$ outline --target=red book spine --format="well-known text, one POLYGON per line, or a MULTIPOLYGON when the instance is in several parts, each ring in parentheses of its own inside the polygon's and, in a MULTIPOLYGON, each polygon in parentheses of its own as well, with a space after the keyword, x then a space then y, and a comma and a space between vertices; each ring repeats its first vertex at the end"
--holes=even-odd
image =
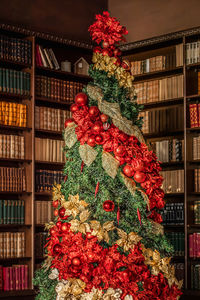
POLYGON ((197 104, 191 104, 189 105, 190 117, 190 126, 191 128, 198 127, 199 123, 198 122, 198 111, 197 104))
POLYGON ((10 290, 11 290, 15 289, 13 287, 13 268, 11 267, 9 267, 9 277, 10 281, 9 279, 10 290))
POLYGON ((194 240, 194 256, 196 259, 197 255, 197 233, 195 233, 193 234, 194 240))
POLYGON ((191 233, 189 236, 189 255, 190 257, 194 257, 194 249, 193 236, 191 233))
POLYGON ((4 267, 0 266, 0 290, 3 290, 3 268, 4 267))
POLYGON ((13 290, 16 290, 16 276, 15 267, 12 267, 12 271, 13 281, 13 290))
POLYGON ((25 288, 25 266, 23 265, 20 266, 21 272, 21 289, 24 290, 25 288))
POLYGON ((40 54, 39 49, 39 45, 36 45, 36 54, 39 65, 39 66, 43 66, 40 54))
POLYGON ((200 233, 197 233, 197 256, 199 259, 200 255, 200 233))
POLYGON ((14 269, 15 276, 15 280, 16 290, 19 290, 19 276, 18 271, 19 267, 17 266, 15 266, 14 269))
POLYGON ((26 265, 24 266, 24 270, 25 284, 25 289, 28 289, 28 265, 26 265))
POLYGON ((9 268, 7 267, 3 267, 3 279, 4 285, 3 290, 5 291, 9 291, 9 268))

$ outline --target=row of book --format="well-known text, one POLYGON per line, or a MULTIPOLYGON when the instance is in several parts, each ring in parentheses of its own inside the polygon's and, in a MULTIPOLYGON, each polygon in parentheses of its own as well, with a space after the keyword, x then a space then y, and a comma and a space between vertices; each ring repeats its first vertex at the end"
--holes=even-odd
POLYGON ((78 82, 69 81, 52 78, 44 76, 38 76, 40 75, 36 76, 36 86, 35 93, 36 91, 36 96, 41 97, 52 99, 56 101, 73 102, 76 94, 82 91, 82 90, 84 86, 82 83, 78 82))
POLYGON ((193 205, 194 217, 194 224, 200 224, 200 200, 195 200, 193 205))
POLYGON ((40 67, 44 67, 57 70, 57 69, 61 68, 60 67, 57 60, 55 55, 52 49, 53 48, 44 48, 40 45, 36 45, 36 65, 40 67))
POLYGON ((31 41, 23 39, 13 38, 7 36, 1 35, 0 38, 0 58, 2 59, 11 60, 11 61, 23 63, 31 65, 32 63, 32 45, 31 41))
POLYGON ((45 253, 45 246, 47 243, 48 233, 46 232, 40 232, 35 234, 35 256, 36 258, 40 258, 44 257, 45 253))
POLYGON ((163 225, 183 225, 184 223, 184 204, 180 202, 178 203, 166 203, 165 207, 161 212, 161 213, 163 220, 163 225))
POLYGON ((173 246, 174 250, 174 255, 177 256, 184 256, 185 250, 185 234, 182 232, 167 232, 166 235, 168 239, 173 246))
POLYGON ((4 92, 13 94, 26 95, 30 95, 30 73, 19 71, 9 69, 1 68, 0 69, 0 92, 4 92))
POLYGON ((200 264, 191 264, 191 289, 194 290, 200 290, 200 264))
POLYGON ((64 145, 64 141, 62 140, 45 139, 41 138, 35 138, 35 157, 36 161, 40 161, 59 162, 64 163, 66 160, 65 154, 63 150, 64 145))
POLYGON ((187 65, 200 62, 200 41, 196 41, 196 42, 187 43, 186 46, 186 63, 187 65))
POLYGON ((180 170, 173 170, 161 171, 160 174, 163 178, 164 180, 162 186, 163 189, 165 193, 184 193, 184 170, 178 169, 180 170))
POLYGON ((193 152, 193 160, 197 160, 200 159, 200 136, 196 136, 198 137, 193 137, 192 140, 192 145, 193 147, 192 146, 193 152))
POLYGON ((7 158, 24 159, 25 157, 25 153, 24 136, 0 134, 0 158, 7 158))
POLYGON ((194 103, 196 104, 191 104, 189 105, 190 121, 190 126, 191 128, 200 127, 200 104, 198 104, 194 103))
POLYGON ((53 211, 54 213, 54 209, 52 205, 52 201, 42 201, 38 200, 36 201, 35 202, 35 223, 38 224, 44 224, 53 220, 54 216, 53 211))
POLYGON ((48 107, 42 107, 36 106, 35 109, 35 128, 38 129, 43 129, 55 131, 60 131, 64 129, 65 120, 71 117, 71 112, 67 110, 56 109, 48 107))
POLYGON ((25 232, 0 232, 0 258, 5 258, 24 257, 25 255, 25 232))
POLYGON ((200 169, 194 169, 194 192, 200 192, 200 169))
POLYGON ((56 184, 61 184, 62 180, 63 180, 64 176, 62 171, 56 171, 40 169, 37 169, 36 172, 35 184, 36 186, 36 192, 48 191, 52 190, 53 185, 56 184))
POLYGON ((167 70, 175 68, 183 65, 183 44, 178 44, 174 50, 174 51, 165 55, 158 55, 144 60, 136 61, 132 61, 131 64, 131 74, 134 75, 138 75, 156 71, 167 70))
POLYGON ((3 125, 15 126, 22 127, 26 127, 27 123, 27 105, 9 102, 1 101, 0 104, 0 124, 3 125))
POLYGON ((24 224, 25 206, 25 201, 23 200, 0 200, 0 224, 24 224))
POLYGON ((148 103, 167 100, 170 99, 174 99, 183 97, 183 75, 176 75, 178 76, 174 76, 163 78, 164 79, 146 81, 139 83, 134 84, 135 89, 137 94, 137 101, 139 104, 148 103))
POLYGON ((151 146, 155 153, 159 161, 163 162, 171 162, 182 161, 184 156, 184 140, 176 139, 168 139, 166 140, 159 141, 153 142, 151 142, 151 146))
POLYGON ((26 191, 26 183, 25 168, 6 167, 0 167, 0 191, 8 191, 21 192, 26 191))
POLYGON ((196 232, 198 233, 189 234, 189 255, 191 258, 195 258, 200 257, 200 233, 196 232))
POLYGON ((175 106, 172 108, 168 108, 158 109, 147 111, 140 112, 140 116, 143 117, 143 127, 142 129, 144 134, 153 133, 153 134, 168 131, 166 132, 177 130, 183 130, 184 118, 183 110, 183 106, 175 106))
POLYGON ((17 290, 23 290, 28 289, 28 265, 15 265, 8 267, 0 266, 0 290, 8 291, 17 290))

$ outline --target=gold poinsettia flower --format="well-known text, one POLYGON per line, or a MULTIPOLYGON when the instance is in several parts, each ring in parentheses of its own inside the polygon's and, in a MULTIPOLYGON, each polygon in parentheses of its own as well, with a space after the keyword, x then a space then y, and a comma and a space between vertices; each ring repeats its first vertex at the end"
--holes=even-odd
POLYGON ((88 218, 90 214, 91 213, 87 210, 85 210, 81 212, 80 217, 79 215, 80 220, 76 219, 72 220, 69 222, 71 225, 70 229, 74 232, 77 232, 78 231, 84 234, 86 234, 86 233, 91 231, 90 227, 88 223, 86 223, 86 221, 88 218))
POLYGON ((65 201, 61 202, 61 204, 66 210, 65 215, 71 216, 69 215, 71 215, 75 218, 79 213, 85 209, 88 205, 84 200, 79 200, 79 196, 78 194, 76 195, 69 195, 68 200, 69 201, 65 201))
POLYGON ((117 231, 120 238, 120 239, 116 241, 116 245, 117 244, 122 247, 123 247, 125 251, 127 251, 132 248, 133 248, 133 246, 137 244, 142 238, 137 235, 136 233, 132 232, 128 234, 122 230, 118 228, 117 231))
POLYGON ((90 225, 92 230, 92 235, 97 236, 97 237, 99 241, 104 240, 108 243, 109 243, 109 237, 108 232, 112 230, 114 230, 115 226, 113 221, 109 221, 104 223, 102 227, 100 223, 100 222, 95 220, 91 220, 93 221, 90 221, 90 225))

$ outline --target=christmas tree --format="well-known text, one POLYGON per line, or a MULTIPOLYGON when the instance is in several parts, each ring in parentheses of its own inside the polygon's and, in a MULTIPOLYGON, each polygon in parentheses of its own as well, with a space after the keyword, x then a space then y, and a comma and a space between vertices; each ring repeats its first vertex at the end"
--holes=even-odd
POLYGON ((89 73, 93 80, 84 88, 83 92, 76 95, 75 102, 70 108, 74 118, 66 120, 64 134, 66 156, 67 160, 64 170, 65 177, 61 185, 53 186, 53 205, 55 209, 55 220, 46 225, 49 235, 46 247, 47 257, 42 267, 36 274, 34 283, 39 286, 39 293, 36 298, 42 300, 63 300, 67 299, 94 300, 102 299, 106 300, 119 299, 131 300, 142 299, 178 299, 181 294, 180 290, 182 283, 176 280, 174 268, 170 261, 170 256, 173 251, 163 232, 162 219, 160 211, 164 206, 164 194, 161 188, 162 178, 159 174, 161 167, 155 155, 145 141, 141 132, 142 120, 138 115, 143 106, 137 105, 129 61, 121 59, 121 53, 117 46, 128 32, 115 18, 111 17, 107 11, 101 15, 97 15, 95 23, 89 27, 89 32, 98 45, 94 48, 92 62, 89 73))

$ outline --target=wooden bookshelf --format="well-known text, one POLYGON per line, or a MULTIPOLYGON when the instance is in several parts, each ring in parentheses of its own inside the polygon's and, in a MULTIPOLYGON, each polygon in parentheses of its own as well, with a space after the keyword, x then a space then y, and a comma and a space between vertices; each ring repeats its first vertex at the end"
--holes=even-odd
POLYGON ((64 42, 60 40, 56 41, 49 40, 45 35, 35 38, 35 34, 28 34, 16 32, 11 32, 9 27, 1 32, 4 36, 8 33, 9 37, 26 39, 32 42, 32 49, 31 64, 0 58, 0 67, 18 71, 24 71, 30 74, 30 94, 26 95, 20 92, 20 94, 0 91, 0 101, 8 101, 14 103, 27 104, 27 127, 22 127, 16 126, 0 125, 0 134, 11 135, 17 135, 24 136, 25 144, 25 159, 0 157, 0 167, 24 167, 26 175, 26 191, 21 192, 9 191, 0 191, 0 199, 24 200, 25 208, 25 224, 0 224, 0 232, 12 232, 21 231, 25 232, 26 240, 26 248, 24 257, 17 257, 4 259, 0 259, 0 264, 4 266, 11 266, 13 264, 28 264, 28 290, 25 290, 0 292, 0 298, 7 299, 34 299, 35 293, 32 281, 34 275, 36 263, 42 263, 45 257, 35 257, 34 251, 35 245, 34 234, 38 232, 43 232, 45 228, 44 224, 36 224, 35 219, 35 201, 45 200, 43 202, 50 200, 52 195, 51 191, 40 192, 36 192, 35 183, 35 174, 38 169, 55 171, 54 170, 62 171, 65 163, 45 161, 36 161, 35 156, 35 141, 36 137, 62 140, 62 131, 43 129, 35 129, 35 107, 38 106, 60 109, 64 111, 69 111, 72 102, 49 98, 36 96, 36 76, 41 75, 57 79, 78 83, 87 84, 91 78, 86 75, 82 75, 71 72, 67 72, 36 66, 35 59, 35 52, 36 44, 44 45, 51 48, 56 52, 56 56, 60 64, 61 60, 70 59, 73 64, 78 58, 83 57, 90 62, 92 54, 91 47, 85 44, 64 42))
MULTIPOLYGON (((166 203, 184 202, 184 225, 173 224, 164 225, 165 231, 170 232, 184 232, 185 236, 185 253, 184 257, 174 257, 172 261, 184 263, 184 294, 180 299, 199 299, 200 295, 200 290, 191 290, 191 262, 199 264, 199 259, 194 260, 189 257, 189 233, 200 232, 200 225, 194 224, 193 207, 195 199, 199 199, 200 192, 195 192, 194 181, 194 169, 199 167, 200 159, 193 161, 192 137, 200 135, 200 127, 192 128, 189 127, 189 103, 200 103, 200 98, 197 81, 198 77, 198 71, 200 71, 200 62, 188 64, 186 64, 186 43, 195 42, 200 39, 200 27, 195 29, 161 36, 155 39, 149 39, 142 41, 131 43, 121 46, 121 49, 125 58, 131 61, 142 61, 140 70, 144 72, 145 64, 145 60, 162 55, 168 55, 177 49, 176 46, 183 43, 182 58, 182 65, 169 69, 134 75, 136 84, 143 84, 147 81, 146 86, 152 80, 157 80, 181 74, 183 77, 183 96, 164 100, 154 101, 150 100, 143 103, 141 99, 139 104, 143 104, 144 112, 149 111, 155 111, 159 109, 165 109, 178 107, 183 106, 183 117, 182 130, 168 130, 156 133, 154 132, 145 133, 145 137, 149 142, 166 140, 176 138, 180 138, 184 140, 184 155, 182 161, 174 162, 166 162, 161 164, 163 171, 168 170, 184 170, 184 193, 165 193, 165 199, 166 203)), ((156 124, 159 128, 160 121, 164 122, 161 117, 156 119, 156 124)), ((137 62, 133 65, 137 69, 137 62)), ((175 63, 178 61, 176 57, 175 63)))

